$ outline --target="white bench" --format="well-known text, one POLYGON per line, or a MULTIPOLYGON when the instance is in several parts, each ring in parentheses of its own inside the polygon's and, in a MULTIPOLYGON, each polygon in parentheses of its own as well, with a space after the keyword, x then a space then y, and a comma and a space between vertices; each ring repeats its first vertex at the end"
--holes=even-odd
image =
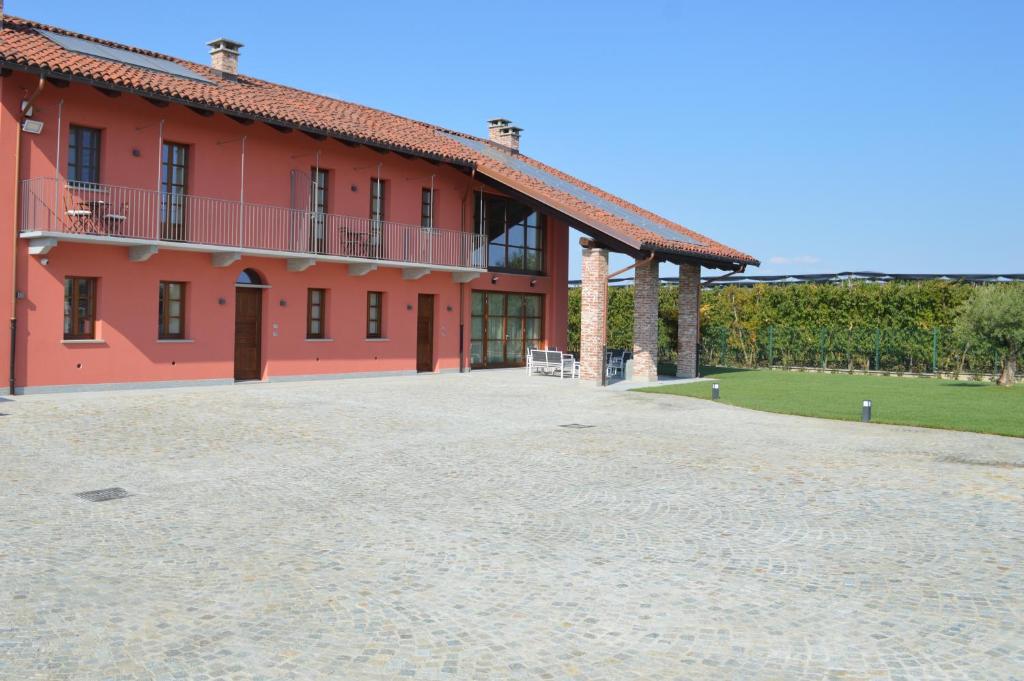
POLYGON ((530 349, 527 361, 527 368, 528 374, 541 373, 553 375, 558 375, 562 378, 568 377, 577 379, 579 375, 579 364, 571 354, 563 353, 559 351, 530 349))

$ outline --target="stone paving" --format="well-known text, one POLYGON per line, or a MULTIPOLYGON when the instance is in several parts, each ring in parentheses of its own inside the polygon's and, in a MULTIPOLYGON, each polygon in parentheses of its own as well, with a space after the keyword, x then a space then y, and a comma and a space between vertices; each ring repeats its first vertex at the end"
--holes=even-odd
POLYGON ((2 679, 769 679, 1024 679, 1024 441, 991 436, 788 417, 671 396, 611 392, 573 382, 502 371, 452 375, 21 397, 0 403, 0 674, 2 679), (74 493, 123 486, 129 498, 89 503, 74 493))

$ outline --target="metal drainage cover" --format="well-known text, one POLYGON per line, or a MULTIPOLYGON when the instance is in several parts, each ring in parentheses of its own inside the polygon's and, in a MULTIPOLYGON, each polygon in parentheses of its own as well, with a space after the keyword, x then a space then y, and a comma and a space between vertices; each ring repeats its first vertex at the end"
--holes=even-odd
POLYGON ((125 489, 118 487, 110 488, 81 492, 74 495, 88 501, 98 502, 125 498, 131 496, 125 489))
POLYGON ((562 424, 558 427, 566 428, 581 429, 589 428, 593 428, 593 425, 574 423, 570 423, 568 424, 562 424))

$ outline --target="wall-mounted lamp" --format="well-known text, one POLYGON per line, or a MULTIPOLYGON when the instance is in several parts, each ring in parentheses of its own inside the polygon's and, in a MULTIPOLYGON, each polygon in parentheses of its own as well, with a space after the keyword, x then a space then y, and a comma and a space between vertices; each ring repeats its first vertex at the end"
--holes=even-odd
POLYGON ((492 284, 496 284, 498 282, 499 278, 498 276, 492 276, 491 281, 492 284))
POLYGON ((408 303, 406 307, 408 311, 412 311, 413 309, 413 305, 408 303))
POLYGON ((278 304, 282 307, 286 307, 287 306, 287 302, 285 299, 281 299, 278 304))
POLYGON ((131 151, 132 156, 137 158, 141 156, 141 151, 137 148, 133 148, 131 151))
POLYGON ((226 299, 222 297, 218 298, 218 304, 221 305, 225 305, 226 303, 226 299))
POLYGON ((352 184, 351 186, 351 190, 352 192, 356 192, 358 191, 358 187, 356 184, 352 184))
POLYGON ((446 308, 448 312, 452 312, 453 310, 453 306, 451 305, 447 305, 446 308))
POLYGON ((532 278, 529 284, 531 288, 536 286, 537 280, 532 278))
POLYGON ((30 119, 25 119, 22 124, 22 130, 27 133, 32 134, 40 134, 45 124, 41 121, 30 119))
POLYGON ((43 267, 47 266, 49 262, 48 258, 40 258, 39 262, 43 267))

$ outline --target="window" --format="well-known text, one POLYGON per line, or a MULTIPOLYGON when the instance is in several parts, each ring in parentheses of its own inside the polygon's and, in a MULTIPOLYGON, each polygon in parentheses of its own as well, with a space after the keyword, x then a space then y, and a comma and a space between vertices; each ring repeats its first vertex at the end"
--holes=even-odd
POLYGON ((325 313, 326 293, 326 289, 308 288, 307 311, 307 338, 312 339, 321 339, 325 338, 325 313))
POLYGON ((487 234, 488 240, 488 269, 537 274, 542 272, 544 266, 545 216, 527 206, 511 199, 477 192, 475 200, 475 224, 477 233, 487 234))
POLYGON ((531 348, 538 348, 543 342, 543 299, 542 295, 474 291, 472 295, 471 312, 471 339, 470 352, 472 368, 486 368, 524 365, 527 351, 531 348))
POLYGON ((161 281, 159 285, 158 322, 158 339, 185 339, 185 292, 186 284, 182 282, 171 282, 161 281))
POLYGON ((187 145, 165 142, 162 149, 161 168, 161 238, 166 240, 183 241, 187 240, 186 225, 186 196, 188 189, 188 165, 189 149, 187 145))
POLYGON ((100 144, 101 130, 72 125, 69 132, 67 179, 69 183, 100 183, 100 144))
POLYGON ((68 340, 79 339, 95 339, 95 316, 97 280, 93 278, 83 277, 66 277, 65 282, 64 327, 64 338, 68 340))
POLYGON ((421 194, 421 227, 428 228, 433 228, 433 211, 434 191, 430 188, 423 188, 421 194))
POLYGON ((367 295, 367 338, 382 338, 382 309, 383 293, 374 291, 370 291, 367 295))
POLYGON ((370 219, 374 221, 381 221, 385 220, 385 196, 386 182, 377 178, 371 179, 370 206, 370 219))

